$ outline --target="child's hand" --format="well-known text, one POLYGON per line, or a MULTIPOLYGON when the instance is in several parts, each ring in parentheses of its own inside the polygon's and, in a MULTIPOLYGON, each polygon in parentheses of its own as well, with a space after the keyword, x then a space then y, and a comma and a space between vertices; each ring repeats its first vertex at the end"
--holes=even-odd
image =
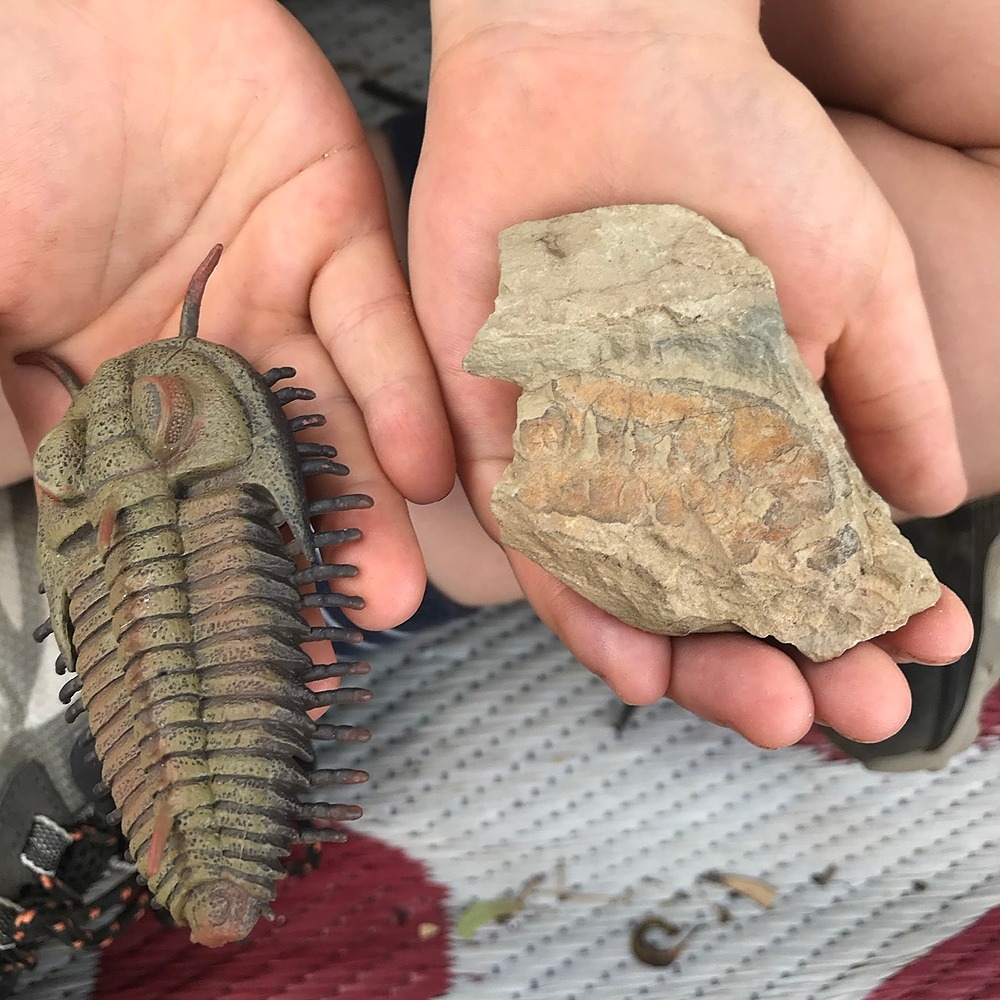
POLYGON ((205 295, 201 335, 235 346, 259 369, 290 364, 319 396, 314 406, 329 417, 329 434, 353 472, 345 489, 373 494, 377 506, 363 518, 367 539, 349 558, 361 561, 367 608, 356 620, 369 629, 395 624, 413 611, 423 589, 422 563, 400 493, 419 501, 433 500, 451 488, 454 470, 448 427, 388 229, 381 183, 353 108, 323 56, 294 19, 272 0, 173 0, 169 3, 48 0, 11 0, 0 8, 0 365, 5 391, 30 448, 57 422, 69 401, 51 374, 11 363, 20 351, 44 350, 64 360, 86 381, 99 363, 144 341, 176 335, 181 299, 194 269, 217 241, 227 248, 205 295))
MULTIPOLYGON (((475 4, 441 1, 434 10, 434 54, 426 140, 411 211, 411 270, 414 298, 451 413, 463 479, 475 509, 490 526, 489 492, 510 459, 516 389, 463 374, 461 361, 491 308, 497 285, 496 233, 510 224, 608 204, 673 201, 698 211, 743 242, 772 269, 789 330, 816 377, 823 379, 856 458, 872 484, 891 502, 912 513, 942 513, 962 500, 965 486, 951 411, 906 238, 883 197, 811 95, 770 59, 757 34, 757 4, 738 0, 686 4, 593 0, 573 6, 509 0, 475 4)), ((952 594, 893 635, 856 648, 830 664, 809 666, 746 636, 706 636, 670 641, 633 630, 603 614, 516 554, 511 558, 528 598, 578 657, 628 701, 646 703, 666 693, 702 715, 729 724, 758 744, 781 745, 798 739, 816 716, 858 740, 877 740, 894 733, 909 712, 908 688, 892 658, 945 662, 960 655, 972 638, 968 617, 952 594)))

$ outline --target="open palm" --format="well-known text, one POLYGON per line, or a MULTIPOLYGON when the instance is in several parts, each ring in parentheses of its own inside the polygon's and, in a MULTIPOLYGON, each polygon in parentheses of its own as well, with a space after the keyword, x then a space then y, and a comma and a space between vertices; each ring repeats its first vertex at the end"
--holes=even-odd
MULTIPOLYGON (((490 312, 497 285, 497 232, 515 223, 609 204, 675 202, 699 211, 742 240, 771 267, 790 332, 816 377, 823 378, 863 471, 885 496, 905 509, 928 514, 944 510, 961 499, 965 485, 948 401, 906 237, 881 194, 812 96, 768 58, 751 14, 733 25, 694 5, 580 5, 576 10, 502 2, 489 7, 442 2, 438 7, 426 140, 411 207, 411 270, 415 302, 435 359, 452 419, 463 482, 482 521, 496 532, 489 508, 490 491, 512 457, 515 387, 472 377, 461 369, 476 330, 490 312), (677 28, 678 8, 690 23, 677 28)), ((859 646, 829 664, 811 664, 744 635, 692 636, 672 641, 631 629, 585 602, 516 552, 510 557, 525 593, 577 656, 628 701, 645 703, 666 694, 710 720, 726 723, 760 744, 776 746, 797 740, 816 717, 858 740, 884 739, 902 724, 910 707, 908 689, 892 659, 944 662, 960 654, 971 638, 968 618, 952 593, 895 634, 859 646)))
POLYGON ((205 298, 202 335, 235 347, 259 368, 294 365, 329 419, 329 433, 353 471, 348 488, 373 494, 377 507, 362 516, 368 537, 357 553, 370 606, 357 620, 368 628, 392 625, 412 611, 422 591, 423 570, 401 496, 424 502, 446 493, 453 478, 450 438, 388 230, 381 183, 354 111, 328 63, 296 21, 272 0, 174 0, 170 3, 44 0, 10 0, 0 10, 0 377, 29 449, 58 421, 69 400, 57 382, 43 371, 15 366, 12 358, 26 350, 45 350, 68 362, 85 381, 103 360, 146 341, 176 334, 181 299, 191 274, 213 243, 227 248, 205 298))

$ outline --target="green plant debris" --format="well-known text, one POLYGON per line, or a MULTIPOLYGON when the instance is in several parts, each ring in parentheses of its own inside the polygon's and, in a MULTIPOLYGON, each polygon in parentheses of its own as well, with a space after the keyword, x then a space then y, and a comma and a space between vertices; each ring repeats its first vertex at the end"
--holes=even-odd
POLYGON ((456 931, 460 937, 467 939, 474 937, 481 927, 490 923, 502 924, 515 916, 524 909, 524 902, 519 896, 507 895, 494 898, 473 901, 461 912, 456 921, 456 931))
POLYGON ((535 892, 547 877, 543 872, 529 878, 517 894, 507 894, 487 899, 474 901, 464 908, 456 920, 456 930, 460 937, 467 939, 474 937, 480 928, 489 923, 503 924, 522 912, 530 895, 535 892))

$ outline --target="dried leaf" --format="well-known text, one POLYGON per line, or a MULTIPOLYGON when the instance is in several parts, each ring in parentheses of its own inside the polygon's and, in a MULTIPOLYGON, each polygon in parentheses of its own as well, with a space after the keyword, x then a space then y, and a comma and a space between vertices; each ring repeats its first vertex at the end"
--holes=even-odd
POLYGON ((535 874, 528 878, 522 887, 517 897, 523 904, 531 894, 535 892, 545 881, 547 877, 546 873, 543 872, 535 874))
POLYGON ((714 871, 703 872, 699 877, 699 881, 707 882, 722 885, 732 891, 748 898, 765 908, 769 909, 773 907, 776 894, 776 887, 760 878, 733 873, 714 871))
POLYGON ((657 943, 655 939, 660 936, 673 937, 681 932, 681 928, 669 921, 653 916, 640 921, 633 929, 631 936, 631 949, 634 956, 644 964, 656 967, 668 966, 675 961, 686 947, 693 933, 699 929, 701 924, 692 928, 674 943, 665 947, 657 943))
POLYGON ((821 871, 813 874, 811 878, 814 883, 821 886, 827 885, 833 878, 837 871, 837 866, 831 863, 821 871))

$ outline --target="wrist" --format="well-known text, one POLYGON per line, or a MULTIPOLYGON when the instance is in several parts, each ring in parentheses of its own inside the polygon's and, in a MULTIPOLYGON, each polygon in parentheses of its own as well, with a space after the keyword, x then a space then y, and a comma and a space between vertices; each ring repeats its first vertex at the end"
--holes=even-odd
POLYGON ((500 29, 525 28, 552 34, 672 34, 696 36, 709 35, 759 39, 760 0, 586 0, 430 0, 435 49, 438 54, 462 40, 480 33, 500 29))

